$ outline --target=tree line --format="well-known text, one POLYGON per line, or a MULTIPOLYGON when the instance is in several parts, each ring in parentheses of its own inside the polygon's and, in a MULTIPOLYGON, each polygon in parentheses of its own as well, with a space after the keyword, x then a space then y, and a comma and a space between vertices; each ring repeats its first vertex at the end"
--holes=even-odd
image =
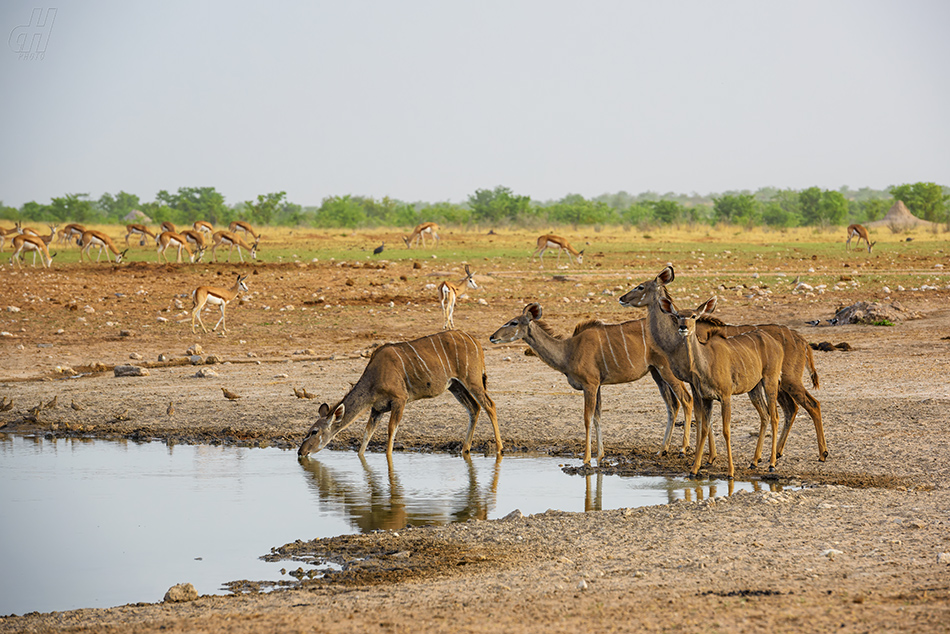
POLYGON ((591 198, 571 193, 558 200, 537 201, 503 186, 477 190, 464 202, 404 202, 387 197, 329 196, 317 207, 307 207, 288 201, 285 192, 261 194, 254 199, 229 205, 214 187, 181 187, 174 194, 162 189, 151 202, 142 202, 138 196, 122 191, 91 200, 88 194, 69 194, 53 198, 48 205, 30 201, 18 209, 0 204, 0 219, 25 222, 125 224, 128 214, 138 209, 156 223, 167 221, 186 226, 203 219, 219 227, 237 219, 264 226, 306 226, 329 228, 405 227, 428 221, 457 226, 528 227, 554 225, 621 225, 645 228, 663 225, 723 224, 747 227, 760 226, 787 228, 802 226, 836 226, 880 220, 897 200, 902 200, 915 216, 950 226, 950 189, 927 181, 893 186, 886 190, 840 188, 832 191, 815 187, 799 190, 764 187, 755 192, 735 191, 706 196, 648 192, 633 195, 623 191, 591 198))

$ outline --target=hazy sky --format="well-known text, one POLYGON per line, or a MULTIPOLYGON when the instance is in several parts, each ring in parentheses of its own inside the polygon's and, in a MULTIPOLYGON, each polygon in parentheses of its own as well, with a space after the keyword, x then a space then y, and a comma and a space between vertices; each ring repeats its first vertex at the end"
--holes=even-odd
POLYGON ((476 190, 501 185, 543 201, 576 192, 588 197, 615 191, 702 193, 763 187, 880 187, 927 180, 950 186, 950 2, 881 1, 747 2, 380 1, 292 2, 150 2, 58 1, 51 5, 5 0, 0 5, 0 119, 0 202, 14 206, 71 193, 131 192, 150 202, 159 190, 213 185, 232 204, 266 192, 286 191, 291 202, 317 206, 326 195, 389 196, 408 201, 463 201, 476 190), (34 8, 56 8, 51 30, 31 21, 34 8))

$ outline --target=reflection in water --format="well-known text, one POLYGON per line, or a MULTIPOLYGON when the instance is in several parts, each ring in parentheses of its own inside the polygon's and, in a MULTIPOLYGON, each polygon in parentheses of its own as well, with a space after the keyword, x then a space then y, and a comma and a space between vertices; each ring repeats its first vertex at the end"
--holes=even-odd
MULTIPOLYGON (((391 457, 387 458, 385 477, 363 457, 359 457, 363 475, 362 485, 341 469, 324 464, 317 455, 299 460, 302 468, 309 473, 308 484, 323 503, 341 509, 349 520, 364 533, 381 529, 393 530, 411 526, 463 522, 472 519, 488 519, 489 513, 495 504, 503 457, 499 456, 495 460, 490 483, 484 488, 479 486, 477 469, 470 456, 464 456, 466 476, 464 486, 459 489, 438 492, 438 499, 421 499, 413 493, 407 496, 391 457)), ((430 471, 430 476, 435 477, 435 471, 430 471)))

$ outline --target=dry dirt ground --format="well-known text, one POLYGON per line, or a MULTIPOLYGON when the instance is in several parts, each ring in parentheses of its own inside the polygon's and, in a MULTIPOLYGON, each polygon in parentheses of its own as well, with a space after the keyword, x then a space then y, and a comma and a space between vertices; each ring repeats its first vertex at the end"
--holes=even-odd
MULTIPOLYGON (((439 631, 454 632, 699 631, 949 631, 950 621, 950 496, 950 311, 946 276, 936 289, 891 294, 913 317, 888 328, 860 325, 808 327, 804 321, 826 317, 855 300, 886 300, 879 287, 847 284, 823 294, 793 293, 791 279, 813 267, 833 275, 852 273, 840 261, 789 263, 786 277, 761 293, 745 265, 727 273, 698 258, 677 263, 679 275, 671 290, 681 304, 695 304, 715 292, 724 299, 718 315, 731 323, 777 322, 797 328, 809 341, 848 342, 853 351, 815 353, 829 459, 819 464, 813 427, 800 413, 774 480, 764 482, 761 491, 638 509, 546 514, 309 541, 306 535, 276 551, 291 566, 323 556, 344 565, 344 572, 269 594, 208 595, 184 604, 145 603, 106 609, 0 617, 0 632, 266 632, 439 631)), ((430 284, 458 273, 458 265, 421 258, 356 266, 351 262, 258 263, 252 266, 60 265, 50 271, 0 269, 0 396, 14 405, 0 416, 0 432, 296 447, 322 401, 339 398, 359 375, 374 344, 434 333, 442 321, 430 284), (250 272, 248 296, 230 305, 227 336, 190 333, 188 292, 201 283, 229 283, 238 271, 250 272), (126 362, 149 368, 149 376, 116 378, 111 367, 126 362), (185 351, 196 342, 203 348, 201 367, 190 365, 185 351), (235 403, 222 398, 221 386, 243 395, 235 403), (295 386, 317 395, 313 401, 293 397, 295 386), (195 378, 201 368, 213 369, 217 377, 195 378), (56 397, 51 408, 31 409, 56 397), (203 364, 210 354, 222 363, 203 364)), ((582 449, 581 397, 521 345, 492 346, 487 337, 531 300, 541 301, 547 320, 561 332, 594 315, 610 321, 644 317, 644 311, 619 307, 617 295, 660 271, 663 256, 625 265, 540 271, 535 264, 480 262, 477 273, 482 288, 460 302, 455 323, 484 343, 490 395, 496 400, 506 451, 539 450, 576 456, 582 449)), ((657 457, 666 415, 652 381, 604 388, 603 418, 610 471, 686 474, 687 460, 678 456, 657 457)), ((458 451, 466 422, 464 411, 449 395, 410 405, 396 440, 398 450, 458 451)), ((740 479, 765 475, 747 469, 758 419, 744 396, 734 405, 733 444, 740 479)), ((483 418, 476 432, 475 450, 492 451, 490 427, 483 418)), ((362 421, 338 437, 338 446, 354 446, 362 433, 362 421)), ((923 276, 948 259, 940 254, 913 265, 923 276)), ((385 439, 382 424, 370 449, 378 451, 385 439)), ((707 473, 724 474, 724 454, 707 473)), ((874 268, 875 257, 859 259, 874 268)))

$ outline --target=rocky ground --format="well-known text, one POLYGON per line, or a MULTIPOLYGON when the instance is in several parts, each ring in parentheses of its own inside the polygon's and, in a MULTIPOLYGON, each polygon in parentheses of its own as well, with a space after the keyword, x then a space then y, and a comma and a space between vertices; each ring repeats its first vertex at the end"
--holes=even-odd
MULTIPOLYGON (((818 463, 814 432, 807 415, 800 414, 777 472, 759 491, 653 507, 574 514, 557 512, 309 541, 307 535, 275 552, 292 566, 318 558, 338 562, 344 571, 279 592, 204 597, 185 603, 138 604, 107 609, 0 617, 0 631, 194 632, 345 631, 560 632, 593 631, 947 631, 950 627, 950 382, 950 311, 945 287, 898 293, 850 285, 826 294, 795 292, 789 281, 758 294, 751 279, 718 287, 700 260, 685 263, 677 287, 686 305, 715 292, 725 299, 719 316, 732 323, 778 322, 795 327, 811 342, 849 343, 852 351, 815 352, 829 459, 818 463), (860 299, 898 305, 903 319, 893 326, 806 326, 860 299)), ((457 272, 406 261, 357 266, 335 263, 259 264, 253 267, 64 266, 49 272, 0 270, 0 396, 14 404, 0 415, 0 432, 164 439, 168 442, 216 442, 296 447, 322 401, 340 397, 358 376, 375 344, 433 333, 442 323, 430 284, 457 272), (188 293, 198 283, 228 283, 239 270, 250 270, 251 293, 228 310, 229 335, 191 334, 188 293), (146 367, 148 376, 116 378, 113 368, 121 363, 146 367), (195 343, 202 347, 198 367, 185 354, 195 343), (305 388, 319 398, 297 399, 293 388, 305 388), (223 398, 222 386, 242 396, 234 403, 223 398)), ((487 335, 519 312, 527 300, 539 300, 554 328, 565 333, 580 319, 595 316, 611 321, 643 317, 643 311, 618 307, 615 295, 658 272, 660 261, 634 268, 562 273, 564 280, 514 266, 481 267, 482 288, 460 303, 455 322, 485 345, 490 394, 496 400, 506 451, 536 450, 575 455, 582 450, 581 398, 564 380, 517 344, 492 346, 487 335)), ((604 389, 603 416, 610 471, 685 474, 687 459, 656 455, 666 418, 654 384, 646 381, 604 389)), ((467 422, 463 410, 449 395, 410 405, 396 440, 398 450, 457 451, 467 422)), ((740 479, 766 475, 746 468, 754 446, 757 415, 743 396, 734 407, 733 444, 740 479)), ((491 430, 484 419, 476 431, 476 451, 492 451, 491 430)), ((362 434, 362 422, 338 436, 338 446, 353 446, 362 434)), ((723 456, 707 472, 718 477, 725 473, 723 456)), ((381 450, 385 431, 378 431, 370 450, 381 450)), ((945 256, 919 264, 924 272, 945 256)), ((235 590, 254 588, 236 579, 235 590)))

